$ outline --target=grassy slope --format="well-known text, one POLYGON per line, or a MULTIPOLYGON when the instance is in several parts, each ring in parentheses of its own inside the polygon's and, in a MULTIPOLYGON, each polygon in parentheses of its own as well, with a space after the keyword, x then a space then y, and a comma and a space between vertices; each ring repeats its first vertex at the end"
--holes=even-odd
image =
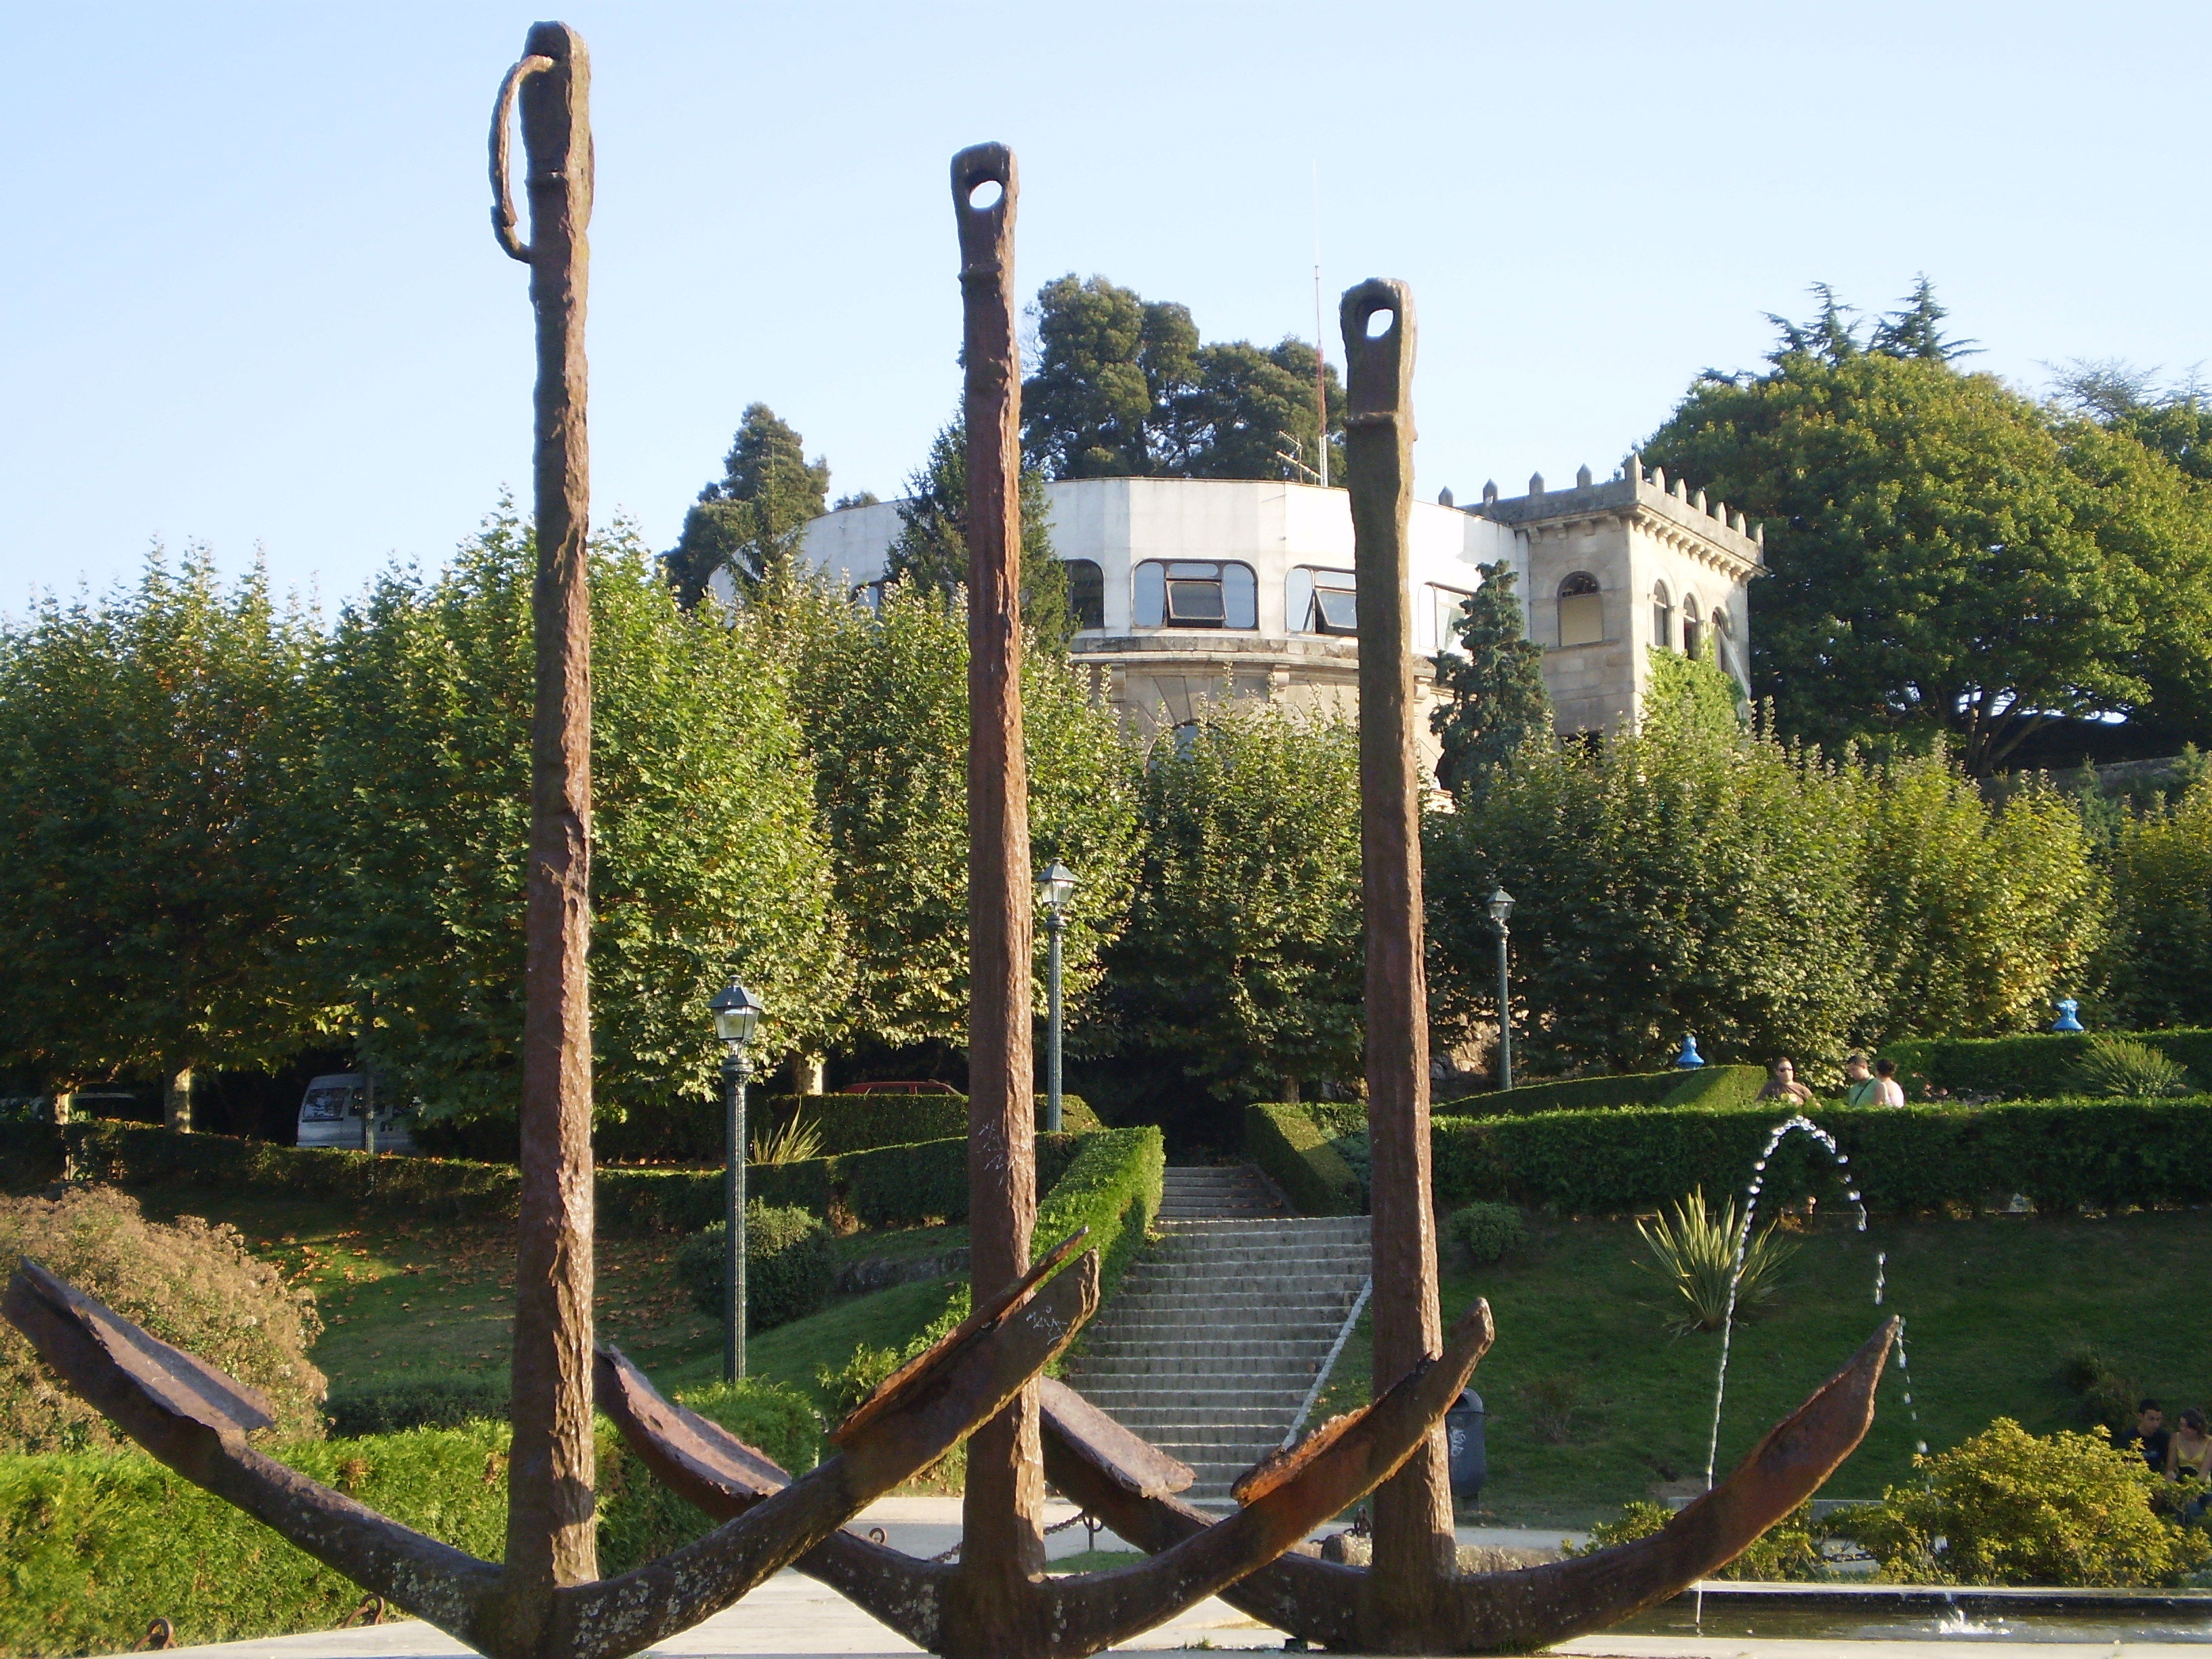
MULTIPOLYGON (((183 1210, 237 1226, 258 1250, 314 1291, 327 1328, 313 1356, 336 1390, 432 1375, 503 1378, 508 1366, 514 1237, 511 1226, 392 1223, 317 1201, 237 1198, 196 1190, 141 1193, 147 1213, 162 1218, 183 1210)), ((720 1380, 720 1324, 697 1315, 677 1287, 672 1262, 677 1237, 613 1235, 599 1238, 597 1318, 601 1339, 613 1340, 668 1389, 720 1380)), ((750 1338, 750 1373, 798 1385, 812 1395, 817 1369, 842 1365, 857 1343, 896 1347, 943 1309, 946 1285, 924 1281, 860 1297, 838 1298, 819 1315, 750 1338)), ((840 1255, 920 1254, 965 1243, 965 1228, 921 1228, 873 1236, 880 1248, 863 1248, 864 1235, 839 1241, 840 1255)))
MULTIPOLYGON (((2055 1375, 2061 1355, 2078 1345, 2094 1346, 2141 1389, 2163 1397, 2171 1415, 2187 1404, 2212 1405, 2212 1332, 2194 1291, 2212 1255, 2212 1211, 2142 1214, 2092 1221, 2015 1218, 1874 1225, 1868 1235, 1825 1224, 1790 1264, 1778 1310, 1736 1332, 1720 1448, 1722 1472, 1847 1358, 1880 1322, 1870 1299, 1875 1249, 1889 1252, 1887 1312, 1906 1318, 1912 1389, 1925 1439, 1941 1449, 2008 1414, 2038 1433, 2078 1425, 2055 1375)), ((1634 1265, 1641 1244, 1629 1223, 1536 1224, 1527 1257, 1492 1269, 1448 1271, 1443 1293, 1448 1317, 1479 1294, 1490 1297, 1499 1335, 1474 1379, 1486 1406, 1491 1477, 1483 1507, 1504 1520, 1544 1524, 1584 1523, 1670 1477, 1702 1474, 1711 1417, 1717 1336, 1668 1337, 1665 1289, 1634 1265), (1565 1443, 1547 1443, 1534 1434, 1524 1389, 1536 1379, 1565 1375, 1579 1381, 1583 1402, 1565 1443)), ((1827 1486, 1831 1496, 1871 1496, 1908 1474, 1912 1435, 1893 1362, 1868 1439, 1827 1486)), ((1340 1411, 1364 1396, 1370 1356, 1364 1328, 1342 1358, 1328 1407, 1340 1411)))

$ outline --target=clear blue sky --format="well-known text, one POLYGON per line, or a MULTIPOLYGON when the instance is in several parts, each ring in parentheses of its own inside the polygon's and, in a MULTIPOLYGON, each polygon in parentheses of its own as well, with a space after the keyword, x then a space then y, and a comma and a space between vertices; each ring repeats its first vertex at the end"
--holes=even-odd
MULTIPOLYGON (((1188 303, 1209 339, 1311 334, 1315 163, 1328 295, 1370 274, 1408 279, 1419 307, 1420 489, 1607 470, 1705 367, 1751 365, 1816 278, 1865 307, 1888 305, 1924 270, 1989 368, 2032 387, 2065 359, 2118 356, 2178 372, 2212 360, 2205 89, 2212 10, 2200 4, 935 5, 590 3, 566 10, 593 49, 599 165, 590 331, 596 512, 629 512, 665 548, 750 400, 769 402, 833 465, 833 489, 895 494, 955 399, 958 310, 945 162, 962 144, 1000 138, 1020 155, 1022 289, 1072 270, 1188 303)), ((263 546, 276 580, 342 601, 391 556, 440 562, 507 485, 526 488, 531 366, 525 276, 491 241, 483 149, 491 95, 534 12, 450 0, 436 4, 11 5, 0 133, 10 179, 0 303, 0 611, 19 614, 33 589, 128 576, 153 538, 206 541, 230 569, 263 546)))

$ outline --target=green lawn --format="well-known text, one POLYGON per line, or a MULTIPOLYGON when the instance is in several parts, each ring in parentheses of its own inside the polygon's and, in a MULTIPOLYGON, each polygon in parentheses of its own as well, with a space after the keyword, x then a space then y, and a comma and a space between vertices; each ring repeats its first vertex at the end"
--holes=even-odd
MULTIPOLYGON (((314 1291, 327 1328, 312 1355, 335 1389, 388 1384, 421 1376, 505 1377, 511 1331, 514 1235, 512 1226, 399 1221, 318 1201, 239 1198, 196 1190, 147 1190, 137 1194, 148 1215, 161 1218, 185 1211, 236 1226, 258 1251, 314 1291)), ((677 1236, 613 1235, 597 1240, 599 1336, 619 1345, 667 1390, 720 1379, 720 1324, 697 1314, 676 1284, 672 1265, 677 1236)), ((946 1283, 927 1280, 863 1296, 839 1297, 817 1316, 751 1337, 748 1356, 750 1374, 795 1384, 814 1397, 816 1370, 843 1364, 858 1342, 895 1348, 938 1315, 945 1303, 946 1283)), ((939 1226, 839 1240, 842 1256, 923 1254, 965 1243, 965 1228, 939 1226)))
MULTIPOLYGON (((2091 1345, 2174 1416, 2184 1405, 2212 1405, 2212 1325, 2193 1294, 2212 1258, 2212 1211, 2144 1213, 2095 1220, 2009 1218, 1874 1224, 1866 1235, 1825 1221, 1786 1270, 1783 1297, 1771 1315, 1736 1330, 1720 1446, 1722 1472, 1844 1362, 1888 1312, 1903 1315, 1921 1434, 1933 1448, 1948 1447, 2005 1414, 2038 1433, 2077 1425, 2057 1365, 2069 1348, 2091 1345), (1880 1313, 1870 1304, 1875 1249, 1889 1252, 1888 1294, 1880 1313)), ((1490 1475, 1482 1508, 1507 1523, 1583 1524, 1667 1480, 1702 1476, 1711 1420, 1717 1334, 1668 1335, 1667 1290, 1634 1265, 1642 1246, 1630 1223, 1535 1223, 1526 1256, 1492 1269, 1448 1271, 1443 1291, 1447 1319, 1478 1294, 1490 1298, 1498 1336, 1474 1379, 1486 1404, 1490 1475), (1556 1443, 1537 1431, 1545 1393, 1579 1400, 1556 1443)), ((1826 1486, 1829 1496, 1873 1496, 1908 1475, 1913 1435, 1893 1360, 1869 1437, 1826 1486)), ((1365 1397, 1370 1355, 1364 1323, 1340 1362, 1326 1409, 1343 1410, 1365 1397)))

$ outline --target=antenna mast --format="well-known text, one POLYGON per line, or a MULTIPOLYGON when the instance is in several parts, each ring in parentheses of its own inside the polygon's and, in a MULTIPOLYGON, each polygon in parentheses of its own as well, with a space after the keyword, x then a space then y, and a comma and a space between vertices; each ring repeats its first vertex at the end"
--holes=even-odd
POLYGON ((1315 250, 1314 278, 1316 335, 1316 390, 1317 468, 1320 488, 1329 488, 1329 458, 1327 438, 1328 424, 1325 387, 1324 319, 1322 280, 1318 180, 1318 158, 1312 162, 1315 250))

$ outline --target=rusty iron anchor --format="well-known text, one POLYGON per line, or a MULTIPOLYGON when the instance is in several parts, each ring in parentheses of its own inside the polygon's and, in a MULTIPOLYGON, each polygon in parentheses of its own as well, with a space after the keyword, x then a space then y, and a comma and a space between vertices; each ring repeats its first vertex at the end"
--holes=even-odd
POLYGON ((521 1164, 507 1540, 503 1564, 483 1561, 398 1523, 276 1462, 246 1438, 272 1421, 258 1393, 140 1328, 30 1261, 18 1267, 0 1306, 52 1367, 168 1468, 242 1509, 368 1591, 434 1624, 495 1659, 619 1659, 719 1611, 1018 1399, 1097 1306, 1098 1263, 1091 1252, 1053 1277, 1071 1249, 978 1281, 978 1304, 987 1310, 890 1381, 845 1427, 837 1456, 706 1537, 610 1582, 597 1577, 592 1420, 592 1162, 588 977, 590 818, 589 485, 584 326, 592 179, 588 57, 580 35, 561 23, 538 23, 498 91, 490 142, 494 233, 505 252, 530 265, 537 356, 533 476, 538 566, 532 602, 535 662, 521 1103, 521 1164), (532 236, 523 243, 507 189, 508 119, 519 101, 527 160, 532 236))
MULTIPOLYGON (((799 1563, 921 1646, 957 1659, 1076 1659, 1152 1626, 1273 1559, 1425 1447, 1491 1339, 1488 1308, 1478 1302, 1450 1334, 1397 1367, 1368 1410, 1322 1426, 1290 1452, 1266 1461, 1239 1482, 1239 1511, 1140 1564, 1104 1573, 1046 1577, 1041 1522, 1044 1476, 1038 1388, 1029 1388, 969 1443, 960 1564, 927 1563, 841 1532, 799 1563)), ((1013 279, 1013 234, 1018 190, 1014 156, 1004 145, 983 144, 959 152, 951 166, 963 299, 964 422, 967 437, 970 740, 968 781, 971 988, 969 1147, 971 1269, 977 1287, 1015 1275, 1028 1259, 1036 1212, 1030 1000, 1032 969, 1029 830, 1020 690, 1019 371, 1013 279)), ((601 1352, 599 1402, 661 1478, 712 1516, 738 1514, 782 1488, 783 1473, 742 1443, 659 1399, 618 1353, 601 1352)))

